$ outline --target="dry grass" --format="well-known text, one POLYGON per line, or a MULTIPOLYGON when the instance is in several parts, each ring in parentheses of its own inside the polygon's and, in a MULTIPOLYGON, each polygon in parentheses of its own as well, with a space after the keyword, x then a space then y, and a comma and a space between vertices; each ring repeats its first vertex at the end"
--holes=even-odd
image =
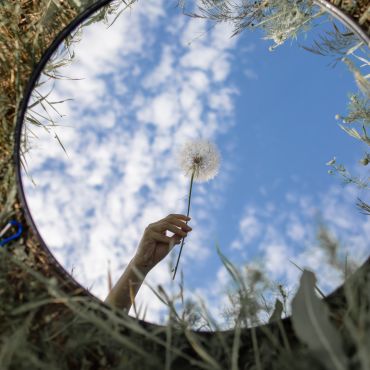
POLYGON ((14 166, 12 157, 14 146, 14 132, 17 115, 17 110, 22 99, 25 87, 35 65, 47 47, 52 41, 59 30, 66 26, 77 13, 77 9, 73 9, 67 2, 62 11, 58 11, 58 17, 50 17, 57 10, 53 2, 44 0, 23 0, 21 1, 6 1, 1 4, 0 11, 0 77, 0 119, 1 123, 0 138, 0 176, 1 180, 0 189, 0 224, 4 224, 7 219, 16 215, 22 217, 19 211, 19 204, 16 199, 14 166))

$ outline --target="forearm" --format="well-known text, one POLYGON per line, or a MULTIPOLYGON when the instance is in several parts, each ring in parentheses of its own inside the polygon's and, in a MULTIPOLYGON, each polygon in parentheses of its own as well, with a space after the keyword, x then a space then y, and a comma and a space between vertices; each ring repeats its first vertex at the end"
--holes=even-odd
POLYGON ((137 251, 135 255, 118 281, 105 299, 105 302, 115 307, 129 311, 136 295, 142 284, 144 279, 150 270, 168 254, 175 244, 179 244, 181 239, 186 236, 188 232, 193 229, 185 223, 190 220, 190 217, 179 214, 172 214, 157 222, 150 224, 145 230, 137 251), (171 231, 174 235, 170 237, 165 234, 171 231), (138 274, 134 272, 137 267, 138 274))
POLYGON ((125 309, 129 311, 133 302, 132 301, 135 297, 141 286, 145 277, 149 271, 141 266, 137 265, 136 261, 133 259, 129 264, 120 278, 112 289, 109 293, 105 300, 105 302, 117 308, 125 309), (134 266, 141 272, 142 277, 135 273, 134 266))

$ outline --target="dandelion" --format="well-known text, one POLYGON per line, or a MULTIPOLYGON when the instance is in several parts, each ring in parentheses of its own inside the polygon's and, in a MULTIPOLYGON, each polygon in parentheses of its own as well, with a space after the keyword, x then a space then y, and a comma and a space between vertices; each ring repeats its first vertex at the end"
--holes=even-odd
MULTIPOLYGON (((185 144, 179 154, 179 163, 186 176, 190 176, 190 186, 188 200, 187 216, 189 216, 193 182, 196 181, 200 182, 207 181, 214 178, 217 175, 219 167, 220 157, 219 153, 215 145, 208 141, 202 140, 195 140, 185 144)), ((184 237, 182 241, 179 254, 174 272, 173 279, 175 278, 179 261, 184 243, 184 237)))
POLYGON ((218 172, 220 157, 216 146, 210 142, 202 140, 196 140, 185 144, 180 152, 179 159, 179 163, 186 176, 192 176, 194 171, 194 180, 201 182, 210 180, 216 176, 218 172))

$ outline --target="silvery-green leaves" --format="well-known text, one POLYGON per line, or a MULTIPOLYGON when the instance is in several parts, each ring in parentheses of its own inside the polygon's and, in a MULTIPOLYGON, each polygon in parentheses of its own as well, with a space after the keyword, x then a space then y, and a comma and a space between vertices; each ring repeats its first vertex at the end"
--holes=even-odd
POLYGON ((300 286, 292 302, 292 319, 293 327, 298 338, 308 346, 309 350, 313 352, 322 363, 328 370, 343 370, 348 369, 346 365, 347 361, 343 349, 340 335, 338 331, 329 320, 329 311, 325 303, 319 299, 315 293, 315 288, 316 278, 313 272, 304 269, 300 282, 300 286))

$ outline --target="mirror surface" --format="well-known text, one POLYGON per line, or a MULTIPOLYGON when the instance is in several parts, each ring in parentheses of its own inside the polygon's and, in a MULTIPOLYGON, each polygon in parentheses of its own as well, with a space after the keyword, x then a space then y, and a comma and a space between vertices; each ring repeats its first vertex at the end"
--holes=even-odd
MULTIPOLYGON (((232 280, 217 254, 216 245, 251 280, 260 278, 254 271, 261 270, 271 283, 259 280, 255 287, 258 296, 267 287, 265 298, 272 306, 282 287, 290 300, 299 281, 300 271, 291 261, 316 272, 320 288, 327 294, 343 281, 343 260, 348 255, 348 267, 364 261, 368 254, 369 218, 359 213, 353 204, 362 191, 353 186, 342 186, 340 179, 329 175, 326 163, 335 156, 354 173, 363 175, 363 168, 357 163, 365 148, 340 130, 334 116, 345 113, 348 92, 357 90, 350 71, 342 64, 329 68, 329 59, 310 53, 289 42, 269 52, 270 41, 262 40, 262 33, 248 31, 232 38, 232 25, 214 24, 184 15, 174 2, 157 0, 137 3, 123 12, 110 27, 102 22, 92 23, 73 36, 69 49, 62 45, 52 59, 52 64, 74 52, 74 60, 58 69, 57 79, 43 75, 30 103, 49 92, 47 99, 29 109, 23 135, 27 138, 27 175, 23 170, 22 179, 29 208, 41 235, 55 257, 77 281, 103 300, 108 294, 110 276, 114 285, 133 256, 146 226, 172 213, 186 213, 189 179, 182 173, 177 160, 179 149, 188 140, 200 138, 209 140, 216 144, 221 154, 220 173, 208 183, 194 183, 190 216, 193 230, 186 239, 177 276, 173 282, 171 271, 179 251, 178 246, 149 273, 136 298, 136 306, 147 306, 145 320, 163 324, 167 319, 167 309, 146 284, 163 286, 166 292, 177 294, 183 271, 184 298, 197 300, 199 296, 219 324, 227 328, 233 305, 225 292, 232 280), (339 256, 340 265, 318 241, 318 232, 322 241, 326 238, 340 240, 339 256), (39 126, 31 123, 32 118, 43 124, 39 126)), ((114 20, 116 13, 108 16, 108 25, 114 20)), ((261 310, 261 320, 269 316, 261 310)), ((301 43, 310 45, 310 37, 301 43)))

